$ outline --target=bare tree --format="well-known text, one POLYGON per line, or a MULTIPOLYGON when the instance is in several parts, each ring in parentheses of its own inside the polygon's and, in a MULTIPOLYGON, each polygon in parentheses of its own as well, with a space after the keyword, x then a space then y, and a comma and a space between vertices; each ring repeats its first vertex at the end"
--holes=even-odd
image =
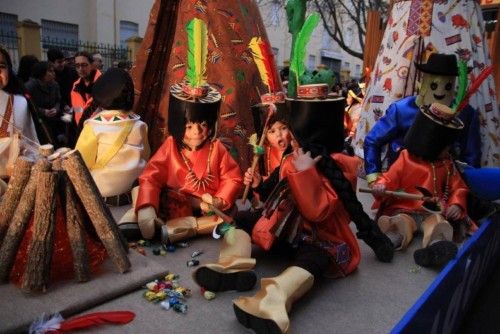
MULTIPOLYGON (((389 8, 388 0, 308 0, 308 7, 309 10, 318 12, 321 16, 324 28, 334 41, 347 53, 359 59, 363 59, 363 52, 357 50, 364 50, 365 44, 368 10, 377 10, 385 20, 387 16, 389 8), (354 37, 358 43, 351 43, 354 37), (352 27, 351 30, 346 28, 352 27)), ((259 6, 273 6, 274 9, 278 5, 283 9, 286 4, 287 0, 255 0, 259 6)), ((276 15, 275 10, 271 15, 276 15)))
POLYGON ((325 29, 332 38, 338 43, 341 48, 349 54, 363 60, 363 52, 356 51, 351 45, 346 37, 346 26, 354 25, 354 29, 350 31, 356 35, 361 50, 365 48, 365 44, 368 10, 372 9, 377 11, 385 17, 389 7, 387 2, 383 0, 313 0, 315 10, 321 15, 325 29))

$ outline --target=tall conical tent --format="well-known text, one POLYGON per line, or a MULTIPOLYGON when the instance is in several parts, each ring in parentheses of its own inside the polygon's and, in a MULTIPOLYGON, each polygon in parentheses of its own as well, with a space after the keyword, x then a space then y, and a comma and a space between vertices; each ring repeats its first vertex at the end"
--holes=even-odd
MULTIPOLYGON (((375 65, 371 72, 370 82, 364 101, 356 135, 353 142, 357 156, 363 156, 363 139, 378 119, 382 117, 390 104, 404 97, 416 94, 419 73, 415 70, 415 62, 425 62, 430 54, 436 52, 456 55, 460 59, 466 61, 468 67, 472 68, 468 78, 471 83, 491 62, 485 36, 484 24, 479 2, 471 0, 454 0, 444 1, 422 0, 401 0, 393 4, 375 65)), ((477 93, 471 97, 469 104, 479 112, 482 147, 482 165, 496 166, 500 165, 500 137, 499 133, 500 119, 493 77, 489 76, 483 83, 477 93)))
POLYGON ((207 24, 208 36, 207 82, 218 89, 222 96, 218 136, 229 147, 232 154, 244 169, 248 166, 251 159, 251 148, 247 145, 248 137, 254 132, 250 106, 261 101, 258 93, 266 90, 261 81, 250 51, 247 46, 253 36, 259 36, 264 40, 268 40, 258 7, 254 0, 225 1, 221 0, 202 1, 182 0, 156 0, 151 11, 149 23, 142 46, 132 71, 135 86, 139 95, 135 110, 149 126, 149 138, 153 151, 157 149, 167 135, 169 87, 184 78, 186 73, 187 45, 186 24, 195 17, 201 19, 207 24))

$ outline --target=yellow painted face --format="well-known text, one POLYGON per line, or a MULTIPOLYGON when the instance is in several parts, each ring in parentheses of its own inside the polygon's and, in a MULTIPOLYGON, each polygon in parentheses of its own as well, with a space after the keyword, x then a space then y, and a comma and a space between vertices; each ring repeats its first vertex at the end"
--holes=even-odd
POLYGON ((452 76, 447 76, 424 73, 422 79, 419 94, 417 98, 417 104, 421 106, 422 105, 429 105, 435 102, 448 106, 450 106, 455 96, 455 83, 456 77, 452 76))

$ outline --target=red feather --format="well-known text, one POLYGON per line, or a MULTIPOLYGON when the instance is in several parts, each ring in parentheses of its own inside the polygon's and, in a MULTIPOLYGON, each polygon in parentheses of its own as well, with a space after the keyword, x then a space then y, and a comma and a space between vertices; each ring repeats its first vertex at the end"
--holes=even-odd
POLYGON ((278 72, 275 64, 274 57, 271 47, 269 43, 262 40, 259 44, 262 54, 265 67, 268 74, 268 84, 270 88, 271 94, 279 90, 279 81, 277 75, 278 72))
POLYGON ((92 313, 63 321, 60 326, 58 332, 64 333, 63 332, 95 326, 103 324, 125 324, 131 322, 135 317, 135 313, 128 311, 114 311, 112 312, 100 312, 92 313))
POLYGON ((488 76, 492 74, 493 69, 492 65, 490 65, 483 69, 483 70, 478 76, 478 77, 473 80, 469 87, 465 97, 464 98, 457 108, 457 112, 459 112, 467 105, 470 98, 479 88, 483 82, 488 76))

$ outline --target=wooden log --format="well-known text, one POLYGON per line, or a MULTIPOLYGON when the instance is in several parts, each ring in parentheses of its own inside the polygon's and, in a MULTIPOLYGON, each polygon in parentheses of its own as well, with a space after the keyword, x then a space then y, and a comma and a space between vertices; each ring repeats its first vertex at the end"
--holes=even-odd
POLYGON ((64 183, 65 191, 65 202, 66 220, 68 235, 72 251, 73 259, 73 263, 75 278, 76 282, 84 282, 90 280, 90 272, 88 255, 85 238, 85 232, 83 222, 83 216, 81 210, 76 201, 76 193, 70 181, 65 172, 63 172, 61 181, 64 183))
POLYGON ((33 162, 24 157, 20 157, 15 160, 13 173, 11 177, 6 191, 2 198, 0 205, 0 245, 1 245, 5 235, 20 199, 24 189, 30 177, 31 169, 33 162))
POLYGON ((123 236, 121 235, 109 209, 105 203, 93 179, 80 154, 76 149, 66 154, 62 163, 63 167, 72 183, 85 209, 90 216, 93 224, 100 239, 104 245, 108 254, 118 270, 122 273, 128 271, 131 265, 127 255, 127 251, 123 240, 123 236))
POLYGON ((56 172, 40 172, 37 184, 34 217, 34 225, 32 238, 28 250, 28 259, 23 276, 21 289, 25 292, 44 292, 49 283, 55 227, 56 192, 58 175, 56 172))
POLYGON ((48 157, 54 153, 54 148, 52 144, 44 144, 46 145, 42 145, 38 148, 40 154, 45 157, 48 157))
POLYGON ((16 208, 12 220, 0 249, 0 282, 4 282, 8 280, 18 249, 23 237, 34 208, 36 195, 37 181, 41 172, 50 170, 50 165, 47 160, 41 159, 33 166, 29 180, 24 188, 23 195, 16 208))

